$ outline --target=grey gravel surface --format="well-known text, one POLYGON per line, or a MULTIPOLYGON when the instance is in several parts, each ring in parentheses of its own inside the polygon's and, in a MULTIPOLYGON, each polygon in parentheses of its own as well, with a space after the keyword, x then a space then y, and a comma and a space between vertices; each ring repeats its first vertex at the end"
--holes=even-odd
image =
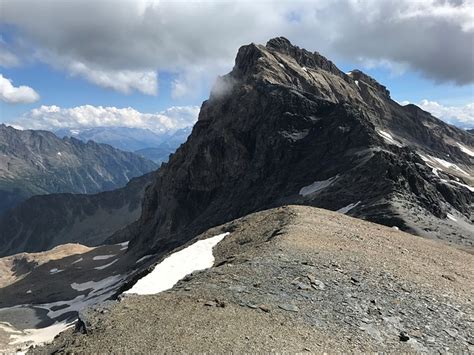
POLYGON ((94 308, 82 315, 86 332, 65 331, 48 347, 32 349, 36 353, 151 353, 300 352, 344 351, 433 352, 469 353, 474 351, 473 324, 473 255, 439 242, 432 241, 328 211, 310 207, 287 206, 250 215, 206 232, 199 238, 206 238, 226 230, 232 233, 214 248, 215 266, 205 271, 189 275, 170 290, 156 295, 142 296, 127 296, 116 302, 94 308))

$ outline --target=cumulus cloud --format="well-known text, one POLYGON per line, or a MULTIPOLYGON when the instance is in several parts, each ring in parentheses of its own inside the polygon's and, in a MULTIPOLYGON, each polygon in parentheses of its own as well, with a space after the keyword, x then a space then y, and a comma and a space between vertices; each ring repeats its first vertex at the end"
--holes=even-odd
POLYGON ((156 95, 158 90, 157 77, 156 72, 152 71, 113 70, 103 70, 91 68, 79 62, 75 62, 67 66, 72 75, 77 75, 82 76, 91 82, 100 86, 113 89, 120 92, 127 94, 134 90, 150 95, 156 95))
POLYGON ((11 124, 27 129, 40 129, 53 130, 63 128, 118 127, 129 127, 149 129, 157 133, 163 133, 176 131, 178 129, 191 126, 196 122, 199 111, 199 107, 195 106, 175 106, 158 113, 142 113, 130 107, 125 108, 107 107, 87 105, 79 106, 71 108, 63 108, 53 105, 51 106, 41 106, 26 113, 17 120, 11 124))
POLYGON ((299 45, 337 59, 358 61, 363 65, 381 65, 400 70, 407 68, 418 71, 437 82, 474 83, 474 55, 472 48, 474 29, 474 2, 470 0, 330 0, 308 1, 303 0, 231 1, 190 1, 184 6, 182 2, 166 0, 81 0, 67 1, 45 0, 3 1, 0 20, 16 29, 18 35, 35 47, 35 56, 46 62, 100 85, 124 92, 136 90, 149 94, 156 94, 156 73, 162 71, 176 72, 179 76, 173 84, 173 97, 180 97, 191 92, 202 76, 214 76, 230 69, 238 46, 251 42, 264 43, 270 38, 283 35, 299 45), (80 63, 72 66, 67 63, 80 63), (121 79, 119 73, 125 73, 121 79))
POLYGON ((457 126, 463 128, 474 128, 474 103, 470 103, 466 105, 460 106, 446 106, 439 103, 435 101, 431 101, 424 99, 417 105, 424 110, 430 112, 434 116, 439 118, 449 123, 457 126))
POLYGON ((14 104, 25 103, 31 103, 35 102, 39 100, 39 94, 35 90, 30 87, 26 86, 20 86, 16 87, 13 85, 11 80, 4 77, 0 73, 0 100, 5 102, 14 104))
MULTIPOLYGON (((434 116, 441 119, 446 122, 461 128, 469 129, 474 128, 474 103, 470 103, 465 105, 455 106, 447 106, 435 101, 431 101, 426 99, 422 99, 419 103, 415 104, 426 111, 431 113, 434 116)), ((410 101, 403 101, 399 104, 404 105, 410 104, 410 101)))

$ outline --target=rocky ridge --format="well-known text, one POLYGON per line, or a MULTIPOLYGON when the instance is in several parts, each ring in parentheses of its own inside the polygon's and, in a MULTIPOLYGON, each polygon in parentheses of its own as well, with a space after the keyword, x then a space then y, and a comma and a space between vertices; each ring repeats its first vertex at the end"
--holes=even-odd
POLYGON ((157 173, 155 181, 145 195, 142 215, 138 221, 119 233, 126 239, 131 239, 131 252, 144 255, 151 249, 158 253, 171 250, 208 228, 256 211, 289 203, 315 206, 334 210, 427 237, 444 240, 471 248, 474 242, 472 219, 474 138, 470 134, 441 121, 414 105, 401 106, 390 98, 390 93, 385 87, 360 71, 344 73, 318 53, 312 53, 293 45, 282 37, 270 40, 265 46, 252 44, 239 48, 233 71, 217 80, 208 100, 203 103, 198 120, 188 140, 157 173))
POLYGON ((226 232, 231 233, 214 248, 215 265, 210 269, 187 276, 172 289, 156 295, 143 296, 129 295, 119 302, 99 305, 81 315, 81 331, 67 330, 50 345, 30 350, 34 353, 65 353, 204 352, 218 353, 231 352, 366 352, 370 351, 407 352, 472 352, 474 344, 470 331, 473 320, 472 298, 474 281, 473 256, 440 242, 423 239, 389 228, 345 216, 339 213, 302 206, 286 206, 253 214, 204 232, 198 239, 226 232))

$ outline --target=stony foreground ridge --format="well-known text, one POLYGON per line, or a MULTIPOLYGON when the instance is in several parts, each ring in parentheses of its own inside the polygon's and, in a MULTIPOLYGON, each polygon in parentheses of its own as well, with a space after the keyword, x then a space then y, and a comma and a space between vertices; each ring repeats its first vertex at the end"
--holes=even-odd
POLYGON ((157 167, 154 163, 135 154, 121 151, 105 144, 100 144, 90 141, 86 143, 74 138, 59 138, 51 132, 31 130, 17 130, 12 127, 0 124, 0 214, 32 196, 54 193, 81 193, 88 194, 111 190, 122 187, 132 178, 146 174, 157 167))
POLYGON ((33 353, 147 353, 303 352, 342 351, 438 352, 465 353, 474 351, 471 331, 474 319, 472 300, 474 280, 473 256, 440 242, 432 241, 325 210, 300 206, 288 206, 253 214, 205 232, 200 238, 206 238, 227 231, 231 233, 214 248, 215 266, 209 270, 190 275, 169 291, 149 296, 127 296, 118 303, 99 306, 82 316, 87 334, 75 333, 71 330, 61 334, 49 347, 33 349, 33 353))
POLYGON ((120 234, 120 239, 131 239, 131 250, 138 255, 148 253, 150 248, 159 253, 169 251, 208 228, 256 211, 289 203, 308 205, 343 211, 351 215, 427 237, 441 239, 471 248, 474 242, 474 231, 472 223, 474 138, 466 132, 446 124, 413 105, 401 106, 390 98, 389 90, 359 70, 344 74, 331 62, 319 54, 300 49, 282 37, 269 40, 266 46, 251 44, 240 48, 232 71, 217 81, 208 100, 203 103, 198 120, 189 139, 158 172, 154 182, 146 194, 141 219, 120 234))

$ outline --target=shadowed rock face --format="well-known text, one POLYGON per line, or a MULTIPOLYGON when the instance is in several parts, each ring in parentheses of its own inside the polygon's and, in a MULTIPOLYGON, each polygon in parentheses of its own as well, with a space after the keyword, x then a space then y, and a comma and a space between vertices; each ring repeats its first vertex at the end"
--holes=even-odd
POLYGON ((140 176, 157 168, 153 162, 132 153, 124 152, 104 144, 100 144, 90 141, 86 143, 73 138, 60 139, 51 132, 30 130, 22 131, 0 124, 0 214, 5 211, 32 196, 53 193, 96 193, 123 187, 131 178, 140 176))
MULTIPOLYGON (((67 243, 79 243, 89 246, 95 246, 103 244, 113 233, 138 219, 141 212, 141 203, 146 188, 153 178, 153 172, 133 179, 123 188, 96 194, 55 194, 35 196, 23 202, 0 217, 0 256, 10 255, 21 252, 35 252, 48 250, 55 246, 67 243)), ((125 240, 117 240, 118 243, 125 240)))
POLYGON ((474 138, 466 132, 444 123, 414 105, 401 106, 391 99, 388 89, 358 70, 345 74, 323 56, 295 47, 283 37, 269 40, 266 46, 251 44, 239 48, 233 71, 217 80, 208 100, 203 103, 197 124, 188 140, 157 173, 155 181, 146 193, 141 219, 114 237, 132 239, 131 250, 143 255, 150 249, 164 251, 179 245, 208 228, 258 210, 290 203, 311 205, 333 210, 344 209, 348 214, 428 237, 445 239, 471 247, 474 241, 471 219, 472 209, 473 159, 468 152, 474 150, 474 138), (299 194, 309 190, 313 193, 299 194))

